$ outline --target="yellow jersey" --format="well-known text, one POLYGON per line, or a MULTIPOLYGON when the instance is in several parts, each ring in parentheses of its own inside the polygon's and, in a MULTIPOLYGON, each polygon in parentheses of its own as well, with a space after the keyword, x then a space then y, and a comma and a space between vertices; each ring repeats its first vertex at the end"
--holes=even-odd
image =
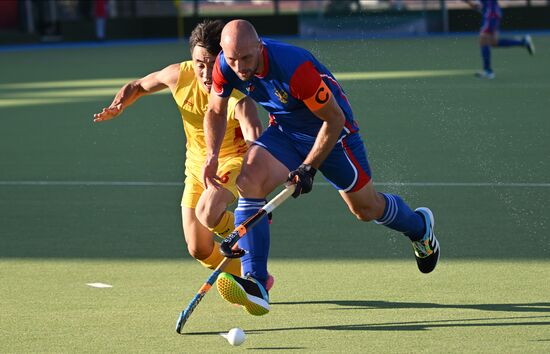
MULTIPOLYGON (((185 61, 180 64, 180 71, 178 80, 175 88, 172 92, 173 97, 178 107, 182 117, 186 138, 186 168, 202 168, 205 160, 206 152, 206 145, 203 124, 204 117, 208 108, 209 93, 205 91, 198 81, 194 73, 192 61, 185 61)), ((227 127, 226 131, 219 154, 219 158, 234 156, 242 156, 247 150, 247 145, 242 133, 238 120, 235 119, 235 105, 246 96, 237 90, 233 90, 229 98, 227 112, 227 127)))

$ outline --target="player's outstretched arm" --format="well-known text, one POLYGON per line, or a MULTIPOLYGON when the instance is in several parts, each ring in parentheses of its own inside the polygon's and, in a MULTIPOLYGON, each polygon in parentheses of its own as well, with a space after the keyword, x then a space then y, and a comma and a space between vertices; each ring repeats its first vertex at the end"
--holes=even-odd
POLYGON ((227 126, 227 111, 228 97, 220 97, 212 90, 210 94, 208 108, 204 120, 204 130, 206 146, 206 156, 205 163, 203 167, 203 181, 205 188, 212 187, 216 189, 221 188, 221 184, 218 182, 220 178, 217 174, 219 153, 227 126))
POLYGON ((248 145, 255 141, 261 134, 262 130, 262 125, 260 120, 258 116, 258 112, 255 103, 250 97, 246 97, 239 101, 235 108, 235 118, 239 121, 241 129, 243 133, 244 138, 248 145))
POLYGON ((124 109, 132 104, 138 99, 143 96, 159 91, 168 87, 174 87, 179 76, 179 64, 173 64, 161 70, 150 74, 140 79, 125 84, 117 93, 111 104, 107 107, 103 108, 101 112, 94 114, 94 122, 99 122, 112 119, 116 117, 122 113, 124 109))

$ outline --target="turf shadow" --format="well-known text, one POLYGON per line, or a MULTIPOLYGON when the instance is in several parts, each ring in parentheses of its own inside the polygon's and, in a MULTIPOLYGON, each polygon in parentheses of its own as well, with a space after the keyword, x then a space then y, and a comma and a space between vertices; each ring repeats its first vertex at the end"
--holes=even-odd
POLYGON ((546 312, 550 313, 550 302, 526 303, 496 304, 446 304, 426 303, 404 302, 378 301, 362 300, 322 300, 318 301, 307 301, 285 302, 272 302, 271 305, 285 305, 322 304, 335 305, 343 307, 338 309, 352 310, 363 309, 425 309, 429 308, 442 309, 470 309, 486 311, 521 312, 546 312))
POLYGON ((304 350, 308 348, 304 347, 253 347, 251 348, 245 348, 248 350, 289 350, 304 350))
MULTIPOLYGON (((498 327, 521 326, 550 326, 550 321, 536 321, 536 319, 550 319, 550 316, 516 316, 512 317, 502 317, 458 319, 448 320, 436 320, 376 323, 336 325, 304 326, 300 326, 245 330, 247 334, 258 334, 268 332, 306 330, 352 331, 423 331, 438 328, 455 328, 478 327, 498 327)), ((186 335, 219 335, 220 331, 212 332, 202 332, 186 333, 186 335)))

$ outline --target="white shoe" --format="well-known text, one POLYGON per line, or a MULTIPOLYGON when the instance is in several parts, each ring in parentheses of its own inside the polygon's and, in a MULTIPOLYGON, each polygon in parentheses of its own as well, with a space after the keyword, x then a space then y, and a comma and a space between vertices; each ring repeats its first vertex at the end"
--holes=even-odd
POLYGON ((495 76, 494 72, 486 70, 483 71, 475 73, 475 76, 480 79, 486 79, 491 80, 495 78, 495 76))

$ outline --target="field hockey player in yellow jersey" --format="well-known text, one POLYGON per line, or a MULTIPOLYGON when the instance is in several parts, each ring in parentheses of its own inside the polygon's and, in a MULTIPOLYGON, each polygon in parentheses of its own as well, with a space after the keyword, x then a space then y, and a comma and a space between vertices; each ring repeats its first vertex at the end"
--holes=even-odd
MULTIPOLYGON (((207 108, 212 82, 212 71, 216 57, 220 50, 220 36, 224 23, 220 21, 203 21, 191 33, 189 43, 193 60, 170 65, 165 68, 123 86, 116 95, 112 103, 94 116, 94 122, 99 122, 115 118, 140 97, 169 88, 182 116, 186 139, 185 186, 181 203, 183 229, 189 253, 206 267, 213 269, 220 263, 223 257, 219 251, 219 243, 214 240, 214 233, 224 237, 234 230, 234 216, 226 208, 238 198, 236 182, 248 144, 255 140, 261 133, 262 128, 254 102, 238 91, 234 90, 229 101, 227 117, 228 128, 223 140, 219 156, 220 162, 218 172, 221 188, 204 188, 202 180, 202 170, 206 154, 206 145, 204 136, 203 121, 207 108)), ((225 270, 240 277, 241 273, 240 259, 233 259, 225 270)))

